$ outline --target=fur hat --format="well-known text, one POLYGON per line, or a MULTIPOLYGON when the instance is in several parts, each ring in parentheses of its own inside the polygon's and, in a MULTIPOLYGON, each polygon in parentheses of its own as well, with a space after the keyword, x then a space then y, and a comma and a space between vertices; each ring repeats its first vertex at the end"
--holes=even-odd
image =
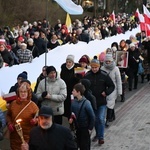
POLYGON ((95 57, 91 60, 90 66, 93 67, 100 67, 100 63, 98 59, 97 60, 97 56, 93 56, 95 57))
POLYGON ((17 79, 20 77, 27 80, 28 76, 27 78, 27 73, 25 72, 20 73, 17 77, 17 79))
POLYGON ((53 111, 50 107, 46 106, 42 106, 39 111, 39 115, 38 113, 39 116, 44 116, 48 117, 53 116, 53 111))
POLYGON ((107 53, 109 54, 106 54, 105 59, 105 61, 113 61, 113 57, 111 53, 107 53))
POLYGON ((51 71, 55 71, 56 73, 56 68, 53 66, 48 66, 46 69, 47 76, 51 71))
POLYGON ((68 55, 66 59, 66 60, 70 60, 70 61, 74 62, 74 55, 68 55))

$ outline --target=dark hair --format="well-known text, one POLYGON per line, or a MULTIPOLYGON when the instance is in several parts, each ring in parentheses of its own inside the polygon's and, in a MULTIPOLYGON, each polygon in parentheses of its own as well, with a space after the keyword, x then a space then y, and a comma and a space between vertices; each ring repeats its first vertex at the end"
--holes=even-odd
POLYGON ((80 84, 82 83, 77 83, 76 86, 75 84, 73 89, 77 90, 76 91, 81 93, 81 95, 84 95, 85 89, 84 85, 80 84))

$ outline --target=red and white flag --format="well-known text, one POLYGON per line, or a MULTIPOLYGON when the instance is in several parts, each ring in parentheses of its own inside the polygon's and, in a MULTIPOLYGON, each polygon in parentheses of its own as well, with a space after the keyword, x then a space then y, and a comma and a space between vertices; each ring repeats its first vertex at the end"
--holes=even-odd
POLYGON ((145 31, 146 30, 146 26, 145 21, 143 14, 140 14, 139 12, 138 19, 139 17, 140 27, 141 31, 145 31))
POLYGON ((139 10, 138 7, 135 13, 135 17, 137 17, 138 19, 140 12, 139 14, 139 10))
POLYGON ((150 13, 148 9, 147 9, 145 5, 143 5, 143 10, 144 14, 142 15, 144 15, 145 23, 150 24, 150 13))
POLYGON ((150 36, 150 25, 148 24, 146 24, 146 36, 150 36))
POLYGON ((115 23, 115 15, 114 10, 110 16, 111 20, 115 23))

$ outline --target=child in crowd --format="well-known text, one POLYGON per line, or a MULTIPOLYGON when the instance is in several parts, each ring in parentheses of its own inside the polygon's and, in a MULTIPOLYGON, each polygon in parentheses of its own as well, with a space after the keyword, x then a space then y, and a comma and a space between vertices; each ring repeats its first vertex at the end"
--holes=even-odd
MULTIPOLYGON (((92 107, 90 102, 84 97, 85 87, 81 84, 79 83, 74 86, 72 93, 75 98, 73 101, 71 106, 72 114, 74 114, 75 118, 76 118, 75 121, 76 132, 78 148, 80 148, 82 150, 90 150, 90 136, 94 126, 95 122, 95 115, 92 107)), ((71 115, 71 119, 70 117, 69 122, 71 124, 73 123, 73 119, 71 115)))

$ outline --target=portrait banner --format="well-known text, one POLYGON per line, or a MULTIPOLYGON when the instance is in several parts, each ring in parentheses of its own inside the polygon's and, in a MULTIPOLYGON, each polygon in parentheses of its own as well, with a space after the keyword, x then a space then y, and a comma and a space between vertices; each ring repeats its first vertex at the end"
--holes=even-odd
POLYGON ((116 65, 120 68, 127 68, 128 66, 128 52, 124 51, 116 51, 116 65))

